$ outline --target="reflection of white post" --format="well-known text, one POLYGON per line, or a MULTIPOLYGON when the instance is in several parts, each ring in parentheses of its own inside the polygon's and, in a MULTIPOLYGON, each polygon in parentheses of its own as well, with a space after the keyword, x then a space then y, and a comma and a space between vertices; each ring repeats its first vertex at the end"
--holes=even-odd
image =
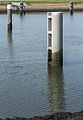
POLYGON ((48 12, 47 15, 47 25, 48 23, 47 27, 48 33, 47 32, 48 47, 48 62, 51 63, 52 63, 52 65, 58 66, 62 66, 63 62, 63 13, 59 12, 48 12))
POLYGON ((7 8, 8 20, 8 30, 12 30, 12 4, 7 4, 7 8))

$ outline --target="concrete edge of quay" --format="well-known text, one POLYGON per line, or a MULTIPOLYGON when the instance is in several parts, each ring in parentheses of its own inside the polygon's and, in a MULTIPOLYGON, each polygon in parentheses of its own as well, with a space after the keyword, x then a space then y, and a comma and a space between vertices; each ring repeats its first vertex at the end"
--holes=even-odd
MULTIPOLYGON (((67 8, 35 8, 29 9, 31 8, 27 8, 26 7, 25 12, 29 13, 27 12, 69 12, 69 9, 67 8)), ((0 14, 6 14, 7 13, 7 9, 5 7, 4 9, 0 9, 0 14)), ((76 8, 72 11, 75 12, 79 12, 83 11, 83 8, 76 8)), ((14 10, 13 8, 12 12, 15 13, 19 13, 19 11, 18 10, 14 10)))
POLYGON ((1 120, 83 120, 83 110, 79 112, 70 113, 72 112, 63 112, 55 113, 48 115, 39 116, 35 116, 31 118, 23 117, 24 118, 19 117, 9 118, 0 119, 1 120))

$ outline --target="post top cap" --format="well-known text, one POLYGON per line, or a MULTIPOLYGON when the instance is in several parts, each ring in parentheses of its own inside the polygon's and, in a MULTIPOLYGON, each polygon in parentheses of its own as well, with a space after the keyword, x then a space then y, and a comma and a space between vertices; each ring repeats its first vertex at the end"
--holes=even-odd
POLYGON ((12 9, 12 4, 7 4, 7 9, 12 9))
POLYGON ((50 15, 54 15, 53 16, 61 14, 63 14, 63 12, 49 12, 46 14, 50 15))

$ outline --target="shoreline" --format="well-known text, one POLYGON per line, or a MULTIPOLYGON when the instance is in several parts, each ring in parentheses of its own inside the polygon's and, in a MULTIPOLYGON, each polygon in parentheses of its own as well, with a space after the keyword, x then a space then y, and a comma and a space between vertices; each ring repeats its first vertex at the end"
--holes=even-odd
POLYGON ((39 116, 35 116, 31 118, 26 118, 22 117, 24 118, 16 117, 12 118, 0 119, 3 120, 83 120, 83 110, 79 112, 70 113, 72 112, 64 112, 54 113, 49 115, 39 116))
MULTIPOLYGON (((30 4, 32 5, 27 5, 25 9, 25 12, 69 12, 69 5, 67 4, 30 4)), ((78 5, 74 5, 74 10, 72 11, 76 12, 79 11, 83 11, 83 4, 76 4, 78 5)), ((7 13, 6 6, 0 6, 0 14, 5 13, 7 13)), ((13 13, 17 13, 19 12, 15 10, 13 6, 12 12, 13 10, 13 13)))

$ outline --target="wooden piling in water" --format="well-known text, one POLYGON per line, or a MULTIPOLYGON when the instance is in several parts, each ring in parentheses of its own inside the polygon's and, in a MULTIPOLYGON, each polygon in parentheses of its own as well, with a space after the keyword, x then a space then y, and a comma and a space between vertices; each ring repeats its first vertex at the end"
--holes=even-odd
POLYGON ((74 3, 75 2, 71 1, 70 0, 69 7, 70 14, 73 14, 74 7, 74 3))
POLYGON ((7 9, 8 21, 8 31, 12 30, 12 4, 7 4, 7 9))

